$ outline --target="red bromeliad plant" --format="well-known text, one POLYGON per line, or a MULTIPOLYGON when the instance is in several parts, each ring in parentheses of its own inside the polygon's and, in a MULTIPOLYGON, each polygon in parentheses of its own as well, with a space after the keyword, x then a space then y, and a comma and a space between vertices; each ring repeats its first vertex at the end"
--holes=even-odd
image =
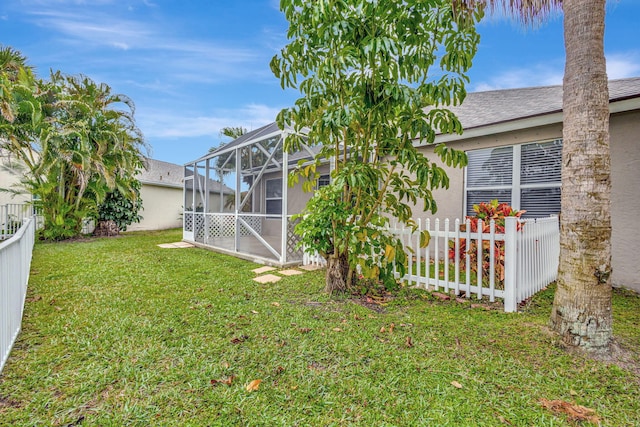
MULTIPOLYGON (((470 231, 474 233, 478 232, 480 219, 482 222, 482 233, 489 233, 491 220, 495 221, 495 232, 502 234, 505 232, 505 217, 512 217, 520 218, 526 211, 524 210, 515 210, 506 203, 499 203, 497 199, 487 203, 483 202, 472 207, 476 216, 467 216, 466 219, 470 220, 470 231)), ((490 240, 483 240, 482 245, 482 258, 483 280, 488 282, 490 269, 491 251, 493 251, 495 263, 495 277, 498 284, 503 282, 505 271, 504 264, 505 254, 504 241, 494 241, 492 249, 490 240)), ((471 240, 468 249, 466 239, 460 239, 459 252, 460 266, 465 269, 466 254, 470 254, 470 270, 477 274, 477 257, 478 245, 477 240, 471 240)), ((449 259, 455 259, 455 245, 454 241, 449 241, 449 259)), ((466 224, 461 224, 461 231, 466 232, 466 224)), ((517 223, 517 230, 521 230, 522 224, 517 223)))

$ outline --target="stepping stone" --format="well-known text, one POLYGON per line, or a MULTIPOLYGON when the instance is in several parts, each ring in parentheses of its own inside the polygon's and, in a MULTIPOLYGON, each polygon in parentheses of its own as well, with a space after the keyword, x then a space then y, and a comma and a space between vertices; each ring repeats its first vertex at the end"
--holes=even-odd
POLYGON ((187 242, 178 242, 174 243, 174 246, 178 248, 189 248, 196 247, 192 244, 187 242))
POLYGON ((176 242, 174 243, 158 244, 157 246, 161 248, 190 248, 195 246, 191 244, 186 242, 176 242))
POLYGON ((278 273, 285 276, 291 276, 304 274, 301 271, 293 269, 287 269, 285 270, 280 270, 278 273))
POLYGON ((302 270, 309 271, 314 271, 319 270, 323 268, 322 266, 314 265, 308 265, 304 266, 299 266, 298 268, 302 270))
POLYGON ((262 266, 264 267, 256 268, 251 271, 257 274, 260 274, 271 271, 276 270, 276 268, 268 266, 262 266))
POLYGON ((255 281, 262 284, 270 283, 274 283, 282 279, 282 277, 273 275, 274 274, 265 274, 267 275, 260 276, 253 279, 255 281))

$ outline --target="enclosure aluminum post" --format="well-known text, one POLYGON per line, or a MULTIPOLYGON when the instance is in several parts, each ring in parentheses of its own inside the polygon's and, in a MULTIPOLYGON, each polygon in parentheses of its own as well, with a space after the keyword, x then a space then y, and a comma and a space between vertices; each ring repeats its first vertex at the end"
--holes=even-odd
POLYGON ((194 225, 194 230, 195 232, 195 228, 196 200, 196 195, 197 189, 196 189, 198 178, 197 167, 197 163, 193 163, 192 188, 192 211, 194 215, 193 217, 194 225))
POLYGON ((216 173, 218 176, 220 184, 220 208, 219 212, 222 213, 224 212, 224 195, 223 191, 224 187, 224 173, 222 168, 216 168, 216 173))
POLYGON ((209 232, 210 226, 209 225, 210 217, 207 215, 210 211, 210 186, 209 182, 210 172, 210 159, 206 159, 205 162, 204 191, 203 217, 204 229, 204 239, 203 243, 207 245, 210 240, 209 232))
POLYGON ((210 186, 209 182, 210 172, 210 159, 206 159, 208 160, 205 160, 205 170, 204 193, 205 193, 203 210, 205 214, 210 210, 209 202, 210 186))
POLYGON ((240 229, 239 215, 241 191, 241 156, 240 149, 236 148, 235 152, 236 158, 236 177, 235 200, 235 236, 234 251, 238 252, 240 244, 240 238, 239 227, 240 229))
POLYGON ((504 235, 505 243, 505 267, 504 290, 504 308, 505 312, 517 312, 517 302, 516 281, 517 276, 516 272, 517 266, 517 217, 507 217, 505 220, 505 231, 504 235))
POLYGON ((288 219, 288 154, 285 148, 285 142, 286 134, 283 132, 282 141, 282 150, 283 152, 282 169, 282 233, 280 262, 284 265, 287 261, 287 253, 288 219))

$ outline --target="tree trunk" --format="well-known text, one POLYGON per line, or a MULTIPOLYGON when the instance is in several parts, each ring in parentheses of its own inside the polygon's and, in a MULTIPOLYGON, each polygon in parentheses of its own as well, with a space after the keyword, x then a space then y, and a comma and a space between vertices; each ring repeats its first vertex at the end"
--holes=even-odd
POLYGON ((99 237, 111 237, 119 235, 119 229, 115 221, 111 220, 104 221, 99 221, 93 233, 94 236, 99 237))
POLYGON ((349 269, 348 258, 346 254, 330 254, 327 260, 326 280, 325 291, 330 294, 344 293, 347 290, 349 281, 349 269))
POLYGON ((566 344, 595 352, 608 352, 612 331, 611 294, 611 243, 610 198, 609 99, 603 41, 604 33, 605 0, 563 0, 566 61, 563 88, 563 149, 562 190, 560 232, 561 248, 558 284, 551 316, 551 325, 559 333, 566 344))

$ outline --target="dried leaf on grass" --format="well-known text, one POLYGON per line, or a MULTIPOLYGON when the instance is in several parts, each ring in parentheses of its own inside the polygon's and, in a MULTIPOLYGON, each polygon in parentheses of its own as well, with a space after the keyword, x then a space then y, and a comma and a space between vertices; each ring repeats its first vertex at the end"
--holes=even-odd
POLYGON ((572 421, 586 421, 595 424, 599 424, 600 420, 593 409, 587 408, 583 406, 574 404, 560 400, 550 400, 542 398, 539 401, 545 409, 547 409, 557 415, 565 415, 572 421))
POLYGON ((456 388, 461 389, 464 387, 460 384, 460 383, 454 380, 450 384, 456 388))
POLYGON ((246 390, 250 392, 255 391, 259 389, 260 384, 262 381, 261 379, 257 379, 252 381, 246 386, 246 390))
POLYGON ((451 299, 452 298, 448 295, 438 292, 432 292, 432 295, 441 301, 447 301, 451 299))
POLYGON ((406 343, 405 341, 406 346, 410 348, 414 346, 413 345, 412 338, 409 336, 406 337, 406 343))
POLYGON ((235 337, 230 340, 231 343, 235 344, 239 344, 247 340, 249 337, 245 335, 243 335, 239 337, 235 337))
POLYGON ((233 375, 223 379, 211 379, 210 382, 212 386, 216 386, 220 384, 224 384, 228 386, 231 386, 233 381, 236 377, 233 375))

